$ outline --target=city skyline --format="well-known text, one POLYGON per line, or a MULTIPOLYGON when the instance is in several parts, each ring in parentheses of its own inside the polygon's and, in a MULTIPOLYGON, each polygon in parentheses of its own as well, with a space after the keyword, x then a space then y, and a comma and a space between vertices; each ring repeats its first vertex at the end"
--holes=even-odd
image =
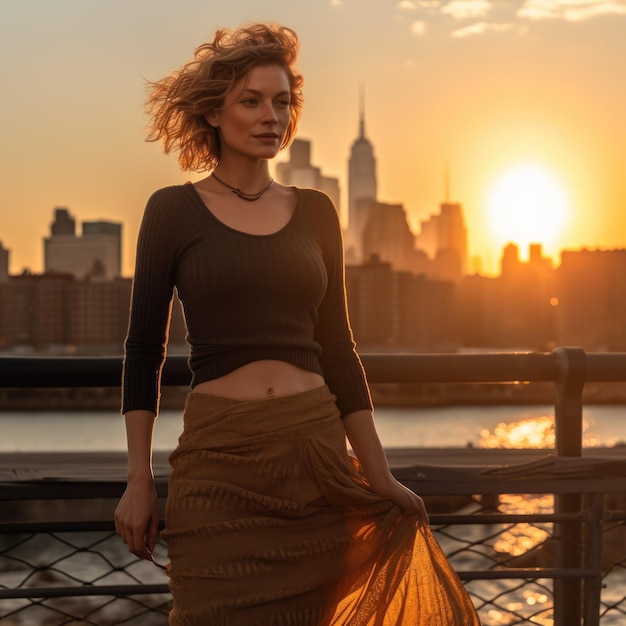
POLYGON ((496 272, 503 245, 487 206, 490 195, 507 173, 526 166, 549 182, 527 202, 540 204, 556 189, 564 206, 554 241, 540 241, 547 255, 556 258, 558 249, 619 248, 626 246, 626 179, 624 165, 626 87, 622 67, 626 54, 626 5, 625 1, 519 0, 494 3, 484 0, 373 2, 328 0, 299 3, 273 0, 253 8, 241 0, 220 7, 189 0, 175 4, 163 0, 93 4, 70 0, 52 3, 34 0, 0 7, 0 45, 5 66, 5 97, 1 103, 3 205, 0 214, 0 241, 11 250, 11 272, 43 270, 42 244, 54 206, 65 206, 85 220, 108 219, 124 223, 123 274, 131 273, 136 233, 146 199, 155 188, 198 177, 178 171, 176 159, 163 157, 157 147, 143 142, 144 119, 142 105, 146 80, 156 79, 180 65, 217 28, 256 20, 281 22, 297 30, 303 44, 299 66, 305 77, 305 110, 298 137, 312 141, 314 162, 328 175, 340 178, 343 212, 347 206, 347 165, 350 147, 358 133, 360 87, 364 90, 367 134, 374 147, 378 164, 380 201, 405 204, 413 231, 447 199, 463 204, 468 229, 470 257, 481 255, 486 273, 496 272), (450 198, 446 198, 445 171, 450 168, 450 198))
MULTIPOLYGON (((41 242, 44 253, 41 271, 31 272, 29 267, 20 273, 10 272, 12 250, 0 242, 0 251, 4 257, 0 265, 0 273, 7 271, 6 278, 30 275, 44 277, 48 275, 55 276, 70 275, 81 280, 91 280, 94 276, 90 272, 104 270, 100 278, 107 280, 118 278, 133 279, 132 271, 124 272, 121 245, 123 239, 122 224, 108 220, 106 216, 96 222, 90 222, 68 207, 53 207, 48 222, 48 228, 41 242), (101 235, 106 231, 113 248, 104 252, 94 244, 96 235, 101 235), (60 217, 71 220, 73 232, 60 235, 54 232, 60 217), (54 261, 50 263, 48 250, 52 241, 59 246, 54 255, 54 261), (92 259, 107 257, 106 262, 99 268, 100 263, 92 259), (75 256, 78 248, 84 256, 75 256), (63 251, 67 247, 70 257, 63 251)), ((454 269, 454 277, 443 278, 434 264, 426 270, 420 262, 409 261, 409 265, 404 264, 375 252, 371 258, 366 255, 358 261, 346 260, 346 266, 361 267, 372 262, 388 264, 393 271, 407 271, 415 275, 421 274, 433 279, 454 281, 463 276, 477 276, 487 278, 496 278, 503 275, 503 267, 512 256, 521 265, 533 266, 538 258, 551 269, 558 269, 559 261, 546 253, 542 243, 531 241, 525 244, 508 240, 499 251, 495 270, 491 272, 481 272, 472 267, 472 259, 462 255, 458 260, 459 266, 454 269)), ((437 235, 437 222, 451 209, 458 213, 461 225, 464 226, 462 203, 451 203, 443 201, 432 214, 422 221, 420 233, 412 233, 412 251, 433 262, 437 260, 437 248, 444 242, 436 240, 439 236, 446 238, 444 233, 437 235)), ((559 250, 561 254, 592 252, 626 252, 626 246, 612 248, 599 248, 591 249, 585 247, 559 250)), ((404 213, 403 204, 394 205, 373 201, 369 210, 383 212, 395 210, 404 213)), ((378 245, 383 241, 397 253, 394 247, 401 244, 395 239, 400 236, 397 232, 390 234, 390 240, 384 240, 378 232, 375 238, 378 245)), ((372 227, 376 230, 381 224, 375 219, 372 227)))

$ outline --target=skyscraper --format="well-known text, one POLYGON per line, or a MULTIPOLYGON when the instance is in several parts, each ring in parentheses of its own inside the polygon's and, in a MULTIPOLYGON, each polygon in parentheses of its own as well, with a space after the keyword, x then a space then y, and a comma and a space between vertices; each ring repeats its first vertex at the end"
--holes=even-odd
POLYGON ((429 265, 426 253, 415 250, 414 241, 414 236, 410 229, 404 208, 401 204, 393 204, 378 202, 370 202, 369 215, 363 231, 362 244, 363 262, 369 262, 372 257, 378 257, 382 261, 390 263, 393 269, 417 273, 426 273, 429 265))
POLYGON ((276 167, 276 177, 282 184, 321 190, 331 198, 340 212, 340 193, 339 182, 337 178, 326 176, 321 173, 321 168, 311 165, 311 142, 303 139, 295 139, 290 146, 290 161, 278 163, 276 167))
POLYGON ((51 226, 51 235, 55 236, 62 235, 68 235, 75 236, 75 219, 69 214, 69 210, 64 207, 57 207, 55 210, 55 218, 51 226))
POLYGON ((348 182, 348 227, 346 241, 346 259, 352 263, 360 263, 363 259, 363 246, 362 237, 368 217, 371 205, 377 198, 377 188, 376 161, 372 144, 365 135, 364 106, 363 98, 361 95, 359 130, 359 135, 352 145, 349 161, 348 182))
POLYGON ((56 208, 55 218, 51 226, 51 236, 44 239, 44 273, 59 273, 70 274, 77 278, 96 277, 109 280, 121 276, 121 224, 102 221, 84 222, 82 236, 77 236, 75 232, 75 221, 66 208, 56 208))
POLYGON ((426 253, 434 261, 433 268, 435 277, 444 280, 457 280, 467 274, 467 230, 464 220, 461 204, 445 201, 440 206, 440 214, 432 215, 421 223, 420 233, 416 237, 416 247, 426 253))

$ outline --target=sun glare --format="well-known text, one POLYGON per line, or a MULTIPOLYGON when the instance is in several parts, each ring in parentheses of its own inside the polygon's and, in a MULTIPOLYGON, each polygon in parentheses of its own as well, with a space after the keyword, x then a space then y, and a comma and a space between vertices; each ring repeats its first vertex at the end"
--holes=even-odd
POLYGON ((535 165, 523 164, 508 170, 494 184, 487 198, 487 205, 489 213, 489 221, 494 237, 499 247, 513 242, 519 245, 523 257, 530 243, 538 243, 548 248, 556 243, 568 216, 568 203, 563 189, 547 171, 535 165))

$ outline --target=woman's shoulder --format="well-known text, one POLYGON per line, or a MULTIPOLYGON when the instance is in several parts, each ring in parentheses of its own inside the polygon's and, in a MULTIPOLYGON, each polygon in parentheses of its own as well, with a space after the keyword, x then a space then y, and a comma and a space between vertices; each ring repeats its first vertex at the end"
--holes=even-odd
POLYGON ((169 218, 178 220, 185 211, 193 206, 193 198, 190 192, 191 184, 181 184, 177 185, 165 186, 154 191, 148 198, 145 209, 145 215, 146 219, 165 220, 169 218))
POLYGON ((326 193, 320 190, 311 188, 301 188, 296 188, 300 203, 309 214, 312 217, 316 219, 335 221, 338 215, 337 210, 333 201, 326 193))
POLYGON ((307 188, 298 188, 300 210, 304 217, 301 222, 306 230, 311 234, 325 252, 325 254, 335 254, 340 246, 342 238, 340 220, 337 208, 329 195, 320 190, 307 188))
POLYGON ((148 205, 155 205, 167 206, 174 202, 179 203, 182 201, 190 199, 189 189, 193 186, 189 183, 181 184, 165 186, 156 190, 149 196, 148 205))
POLYGON ((185 185, 174 185, 156 189, 149 197, 145 206, 141 224, 142 232, 148 237, 170 247, 175 247, 185 241, 197 231, 197 224, 194 218, 195 210, 193 206, 192 197, 185 185))
POLYGON ((324 192, 318 189, 305 187, 294 187, 297 193, 301 198, 306 199, 309 203, 316 204, 324 205, 333 204, 331 198, 324 192))

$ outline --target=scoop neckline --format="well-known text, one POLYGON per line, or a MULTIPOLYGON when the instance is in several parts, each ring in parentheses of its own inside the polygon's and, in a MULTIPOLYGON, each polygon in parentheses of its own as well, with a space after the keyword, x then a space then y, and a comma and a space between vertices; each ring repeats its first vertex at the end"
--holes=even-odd
POLYGON ((189 187, 197 204, 195 205, 202 213, 206 215, 214 222, 223 228, 239 235, 254 238, 269 238, 277 236, 284 232, 295 220, 301 201, 301 197, 300 190, 295 186, 288 186, 296 192, 296 201, 292 215, 285 225, 273 232, 264 234, 251 233, 237 229, 225 223, 215 215, 204 201, 193 183, 189 181, 182 186, 189 187))

